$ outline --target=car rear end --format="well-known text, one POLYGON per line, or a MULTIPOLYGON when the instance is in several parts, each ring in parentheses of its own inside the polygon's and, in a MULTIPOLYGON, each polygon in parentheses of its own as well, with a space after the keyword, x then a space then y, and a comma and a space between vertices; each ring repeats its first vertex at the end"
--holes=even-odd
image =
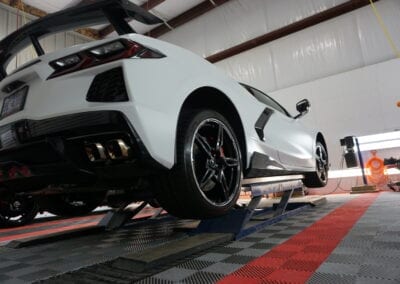
POLYGON ((148 153, 127 115, 132 113, 132 97, 126 85, 125 63, 129 59, 163 59, 163 54, 133 40, 134 35, 127 35, 112 39, 91 42, 46 54, 40 44, 39 39, 51 34, 87 25, 102 23, 109 20, 114 23, 117 31, 130 32, 129 28, 114 19, 136 19, 144 23, 154 24, 160 22, 158 18, 130 2, 117 0, 103 0, 90 3, 84 3, 31 22, 2 40, 0 46, 0 191, 25 192, 35 191, 53 185, 89 186, 110 184, 115 187, 133 184, 129 180, 163 168, 149 157, 148 153), (18 53, 30 44, 39 57, 11 72, 6 72, 7 66, 18 53))
POLYGON ((6 188, 11 188, 16 191, 36 190, 52 184, 92 184, 97 183, 118 185, 131 184, 130 179, 154 173, 164 168, 151 158, 128 116, 134 113, 134 102, 126 83, 127 77, 124 70, 128 60, 134 59, 138 60, 161 59, 165 56, 159 51, 147 47, 134 41, 135 35, 131 35, 114 39, 80 45, 42 56, 6 77, 0 84, 0 105, 2 106, 0 116, 0 183, 6 188))

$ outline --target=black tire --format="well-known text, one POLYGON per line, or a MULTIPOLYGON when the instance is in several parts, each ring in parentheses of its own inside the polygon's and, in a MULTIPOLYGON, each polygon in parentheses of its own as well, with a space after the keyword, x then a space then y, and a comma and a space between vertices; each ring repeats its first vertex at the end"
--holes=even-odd
POLYGON ((239 144, 232 128, 224 116, 215 111, 209 110, 199 110, 183 116, 178 128, 176 153, 177 157, 177 163, 171 171, 157 180, 156 188, 157 198, 161 206, 171 214, 181 218, 203 219, 220 216, 227 213, 236 203, 240 193, 242 164, 239 144))
POLYGON ((7 197, 2 197, 0 201, 0 227, 15 227, 24 225, 28 224, 32 222, 36 216, 39 210, 38 205, 35 199, 31 197, 20 197, 11 196, 7 197))
POLYGON ((105 197, 104 193, 100 192, 96 192, 92 193, 72 194, 58 195, 50 197, 50 201, 51 207, 47 208, 47 211, 55 215, 66 217, 74 217, 79 216, 86 215, 92 212, 96 208, 101 205, 105 197))
POLYGON ((327 151, 325 147, 322 143, 318 142, 316 144, 316 171, 311 173, 306 173, 303 182, 306 187, 312 188, 325 187, 328 181, 328 177, 329 163, 327 151))

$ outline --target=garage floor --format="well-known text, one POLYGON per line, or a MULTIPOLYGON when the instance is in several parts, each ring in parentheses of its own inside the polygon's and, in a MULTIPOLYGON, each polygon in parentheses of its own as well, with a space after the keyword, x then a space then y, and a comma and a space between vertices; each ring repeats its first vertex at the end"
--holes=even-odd
MULTIPOLYGON (((12 249, 4 246, 0 248, 0 283, 27 283, 43 279, 49 279, 45 283, 130 283, 138 281, 138 283, 213 283, 219 281, 225 283, 400 283, 400 193, 384 192, 378 194, 350 195, 330 195, 326 204, 305 210, 278 223, 238 241, 229 242, 176 261, 139 273, 134 273, 120 269, 110 270, 107 262, 125 253, 168 244, 172 240, 178 240, 186 236, 185 232, 173 230, 177 226, 183 226, 192 221, 177 221, 171 220, 167 222, 137 225, 109 233, 103 233, 19 249, 12 249)), ((4 233, 0 230, 0 238, 4 233)))

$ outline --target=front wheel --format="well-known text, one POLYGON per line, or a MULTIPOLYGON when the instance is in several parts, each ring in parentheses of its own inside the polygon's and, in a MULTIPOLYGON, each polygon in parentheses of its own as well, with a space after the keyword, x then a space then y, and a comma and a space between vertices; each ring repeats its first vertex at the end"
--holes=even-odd
POLYGON ((173 215, 183 218, 191 218, 198 219, 216 217, 224 214, 235 205, 240 193, 242 165, 239 143, 232 128, 226 118, 216 111, 208 110, 202 110, 192 114, 184 116, 178 130, 177 143, 177 162, 173 170, 167 175, 162 177, 157 184, 157 199, 163 208, 173 215))
POLYGON ((327 151, 325 147, 322 143, 318 142, 316 144, 316 154, 315 152, 316 160, 316 171, 311 173, 306 173, 305 178, 303 181, 306 187, 313 188, 322 187, 326 186, 326 185, 328 181, 328 176, 329 164, 327 151))
POLYGON ((6 197, 0 197, 0 227, 13 227, 20 226, 31 223, 34 219, 38 212, 38 205, 35 199, 31 197, 25 196, 10 196, 6 197))

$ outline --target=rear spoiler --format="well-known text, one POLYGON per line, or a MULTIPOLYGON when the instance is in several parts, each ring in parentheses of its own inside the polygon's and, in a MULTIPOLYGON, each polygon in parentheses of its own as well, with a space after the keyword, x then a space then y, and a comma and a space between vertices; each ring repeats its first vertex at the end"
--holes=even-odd
POLYGON ((47 15, 23 26, 23 27, 4 38, 0 43, 0 81, 5 78, 7 74, 5 69, 8 63, 18 52, 22 50, 30 44, 32 44, 38 56, 43 55, 44 51, 39 42, 41 37, 59 32, 100 24, 111 23, 119 35, 135 32, 128 23, 128 20, 134 19, 142 23, 151 25, 162 23, 163 21, 146 10, 127 0, 88 0, 83 3, 61 11, 47 15))

